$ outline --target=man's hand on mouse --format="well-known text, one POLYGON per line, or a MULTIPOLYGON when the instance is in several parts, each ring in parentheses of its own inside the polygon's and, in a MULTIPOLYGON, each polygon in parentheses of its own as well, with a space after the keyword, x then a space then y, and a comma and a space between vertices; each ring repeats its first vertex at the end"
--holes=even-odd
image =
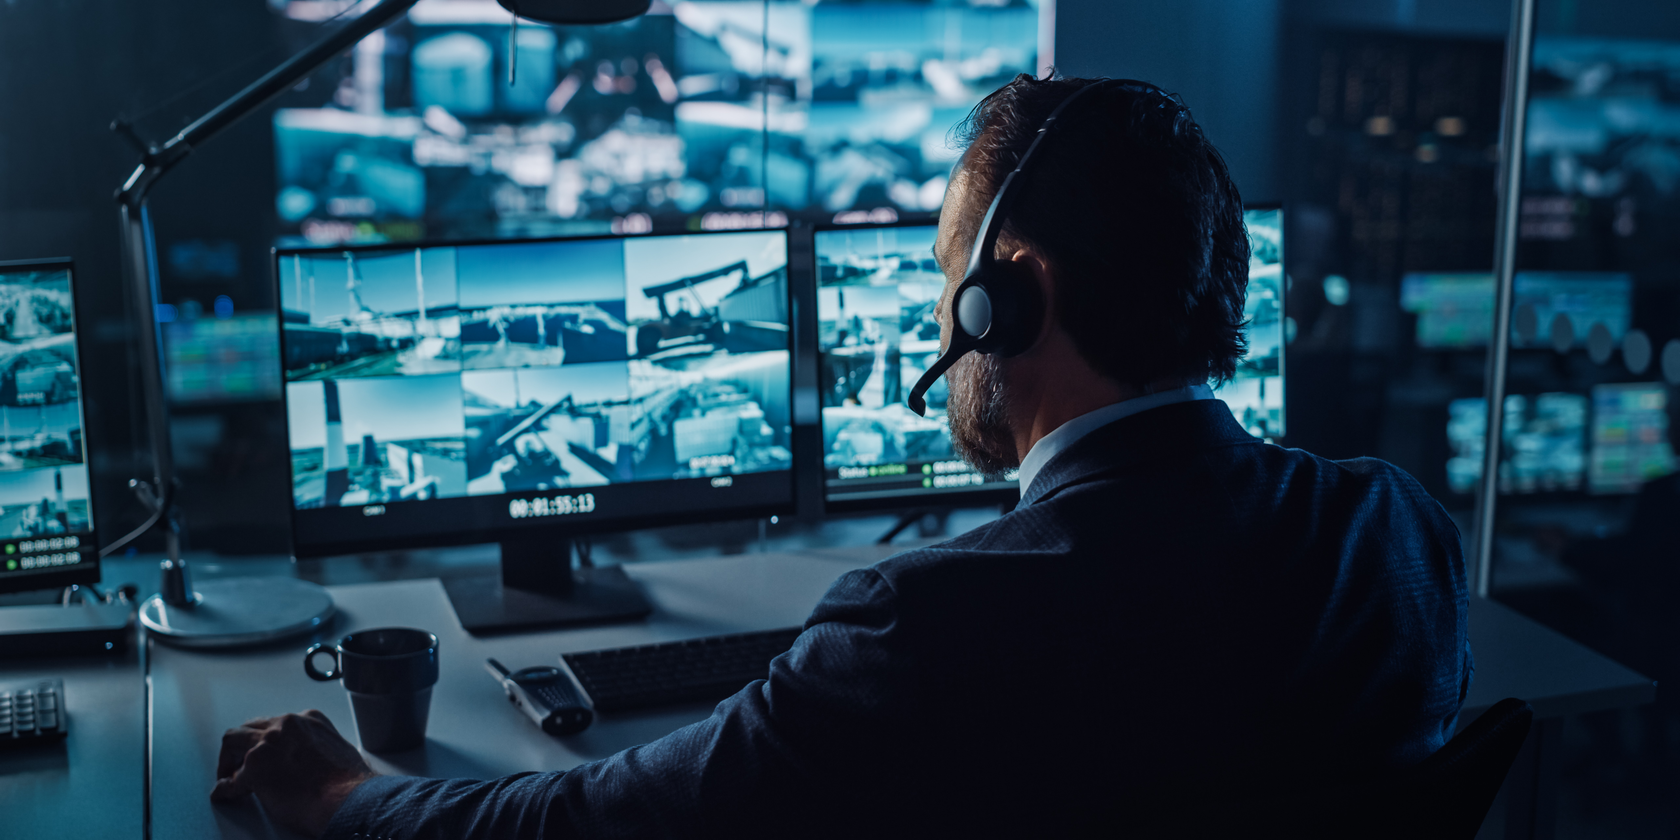
POLYGON ((325 715, 316 709, 301 713, 252 720, 224 734, 217 767, 217 781, 210 798, 218 802, 235 801, 253 793, 275 822, 315 837, 320 835, 343 802, 358 785, 376 775, 355 747, 343 738, 325 715))

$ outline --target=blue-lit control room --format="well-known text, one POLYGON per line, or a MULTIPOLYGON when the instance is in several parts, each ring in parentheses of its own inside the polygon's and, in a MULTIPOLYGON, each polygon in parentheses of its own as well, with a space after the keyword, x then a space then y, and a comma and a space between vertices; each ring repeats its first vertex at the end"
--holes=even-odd
POLYGON ((1680 5, 1668 0, 308 0, 0 1, 0 838, 1132 837, 1657 838, 1680 830, 1680 321, 1680 5))

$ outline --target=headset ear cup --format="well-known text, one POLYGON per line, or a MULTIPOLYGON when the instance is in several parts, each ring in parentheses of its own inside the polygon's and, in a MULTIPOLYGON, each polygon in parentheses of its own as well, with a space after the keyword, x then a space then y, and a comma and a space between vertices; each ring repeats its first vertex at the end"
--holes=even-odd
POLYGON ((1042 295, 1036 278, 1026 265, 1012 261, 999 261, 988 267, 986 279, 988 290, 991 294, 993 329, 984 351, 1006 357, 1018 355, 1033 345, 1037 338, 1043 314, 1042 295))

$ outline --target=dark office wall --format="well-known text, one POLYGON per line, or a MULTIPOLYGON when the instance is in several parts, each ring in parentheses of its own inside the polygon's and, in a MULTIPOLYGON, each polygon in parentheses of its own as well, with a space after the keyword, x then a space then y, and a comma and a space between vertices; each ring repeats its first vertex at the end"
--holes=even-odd
POLYGON ((1122 3, 1111 0, 1058 0, 1055 63, 1062 73, 1077 76, 1107 76, 1147 80, 1181 95, 1227 161, 1243 195, 1250 200, 1276 200, 1281 194, 1276 152, 1280 29, 1282 5, 1280 0, 1186 0, 1168 3, 1122 3))
MULTIPOLYGON (((0 260, 63 255, 75 258, 84 338, 82 367, 96 523, 105 541, 141 521, 143 512, 125 487, 129 477, 150 476, 126 297, 120 281, 116 206, 111 196, 137 162, 138 153, 106 128, 115 117, 137 117, 140 134, 157 142, 169 137, 190 117, 231 93, 280 56, 275 17, 259 2, 72 0, 11 0, 0 4, 0 260)), ((162 261, 169 294, 201 294, 207 306, 220 293, 243 305, 266 306, 264 256, 272 236, 272 154, 267 115, 259 115, 233 129, 180 166, 155 192, 152 206, 161 248, 186 237, 234 242, 241 258, 231 277, 172 277, 167 257, 162 261)), ((284 501, 273 489, 242 482, 239 502, 254 510, 284 501)))

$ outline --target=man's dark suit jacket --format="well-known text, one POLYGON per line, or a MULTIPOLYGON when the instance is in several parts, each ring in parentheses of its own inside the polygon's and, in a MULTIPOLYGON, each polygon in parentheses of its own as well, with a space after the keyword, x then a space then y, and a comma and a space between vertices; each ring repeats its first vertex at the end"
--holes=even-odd
POLYGON ((649 744, 562 773, 520 774, 488 782, 381 777, 361 785, 336 815, 326 836, 403 838, 945 836, 1109 834, 1158 819, 1175 824, 1212 818, 1229 799, 1266 791, 1295 793, 1382 777, 1422 760, 1448 739, 1472 669, 1466 636, 1467 589, 1458 531, 1440 507, 1408 474, 1378 460, 1331 461, 1257 441, 1236 424, 1223 402, 1206 400, 1150 409, 1096 430, 1048 462, 1013 513, 943 544, 906 552, 840 578, 816 608, 793 649, 775 661, 769 675, 720 704, 711 717, 649 744))

